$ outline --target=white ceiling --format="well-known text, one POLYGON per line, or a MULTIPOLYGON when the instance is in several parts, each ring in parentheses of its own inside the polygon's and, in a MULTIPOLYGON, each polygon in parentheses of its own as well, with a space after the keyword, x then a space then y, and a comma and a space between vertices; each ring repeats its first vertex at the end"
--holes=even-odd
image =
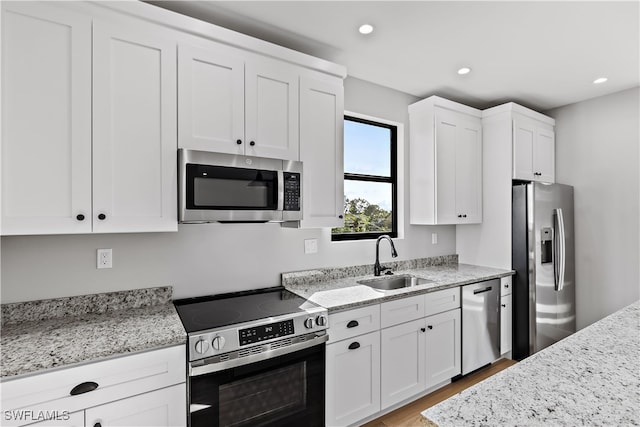
POLYGON ((541 111, 640 85, 640 1, 600 1, 534 1, 289 1, 160 1, 151 3, 287 47, 345 65, 349 75, 423 98, 435 94, 459 101, 478 108, 485 108, 509 101, 514 101, 541 111), (365 22, 375 26, 375 32, 368 36, 359 35, 357 28, 365 22), (455 72, 462 66, 470 66, 473 71, 464 77, 455 72), (609 79, 605 84, 595 85, 592 80, 603 76, 609 79))

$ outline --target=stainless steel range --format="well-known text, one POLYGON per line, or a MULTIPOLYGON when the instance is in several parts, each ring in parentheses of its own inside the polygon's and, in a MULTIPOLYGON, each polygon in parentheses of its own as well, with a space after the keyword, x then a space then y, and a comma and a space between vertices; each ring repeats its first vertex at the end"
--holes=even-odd
POLYGON ((190 426, 273 426, 324 425, 324 385, 325 343, 327 339, 327 310, 310 302, 280 287, 180 300, 173 302, 188 334, 188 359, 190 405, 189 422, 190 426))

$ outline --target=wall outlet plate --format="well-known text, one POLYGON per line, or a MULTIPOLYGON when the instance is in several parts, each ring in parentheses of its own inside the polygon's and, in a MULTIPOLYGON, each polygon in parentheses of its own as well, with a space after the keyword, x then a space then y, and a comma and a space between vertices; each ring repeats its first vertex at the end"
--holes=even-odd
POLYGON ((112 268, 112 249, 97 249, 97 269, 112 268))
POLYGON ((437 233, 433 232, 435 233, 431 233, 432 240, 432 244, 434 244, 434 245, 438 243, 438 237, 437 233))
POLYGON ((305 246, 305 254, 313 254, 318 252, 318 240, 316 239, 306 239, 304 240, 305 246))

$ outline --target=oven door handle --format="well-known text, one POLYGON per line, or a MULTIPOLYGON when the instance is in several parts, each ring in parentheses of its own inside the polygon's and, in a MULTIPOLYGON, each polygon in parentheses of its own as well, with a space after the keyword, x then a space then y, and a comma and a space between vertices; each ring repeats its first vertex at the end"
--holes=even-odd
POLYGON ((287 346, 265 351, 261 353, 256 354, 240 358, 229 359, 221 362, 205 363, 194 364, 193 362, 189 363, 189 377, 195 377, 236 367, 269 359, 275 357, 287 354, 325 343, 329 338, 327 334, 322 334, 310 339, 287 346))

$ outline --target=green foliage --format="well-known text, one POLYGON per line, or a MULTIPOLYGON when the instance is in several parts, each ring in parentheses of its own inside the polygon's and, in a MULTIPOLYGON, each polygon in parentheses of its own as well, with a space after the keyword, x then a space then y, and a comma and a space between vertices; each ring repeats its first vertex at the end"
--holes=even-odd
POLYGON ((372 232, 384 232, 391 231, 392 225, 392 217, 391 212, 385 210, 363 198, 345 199, 345 217, 344 226, 332 229, 332 234, 372 232))

